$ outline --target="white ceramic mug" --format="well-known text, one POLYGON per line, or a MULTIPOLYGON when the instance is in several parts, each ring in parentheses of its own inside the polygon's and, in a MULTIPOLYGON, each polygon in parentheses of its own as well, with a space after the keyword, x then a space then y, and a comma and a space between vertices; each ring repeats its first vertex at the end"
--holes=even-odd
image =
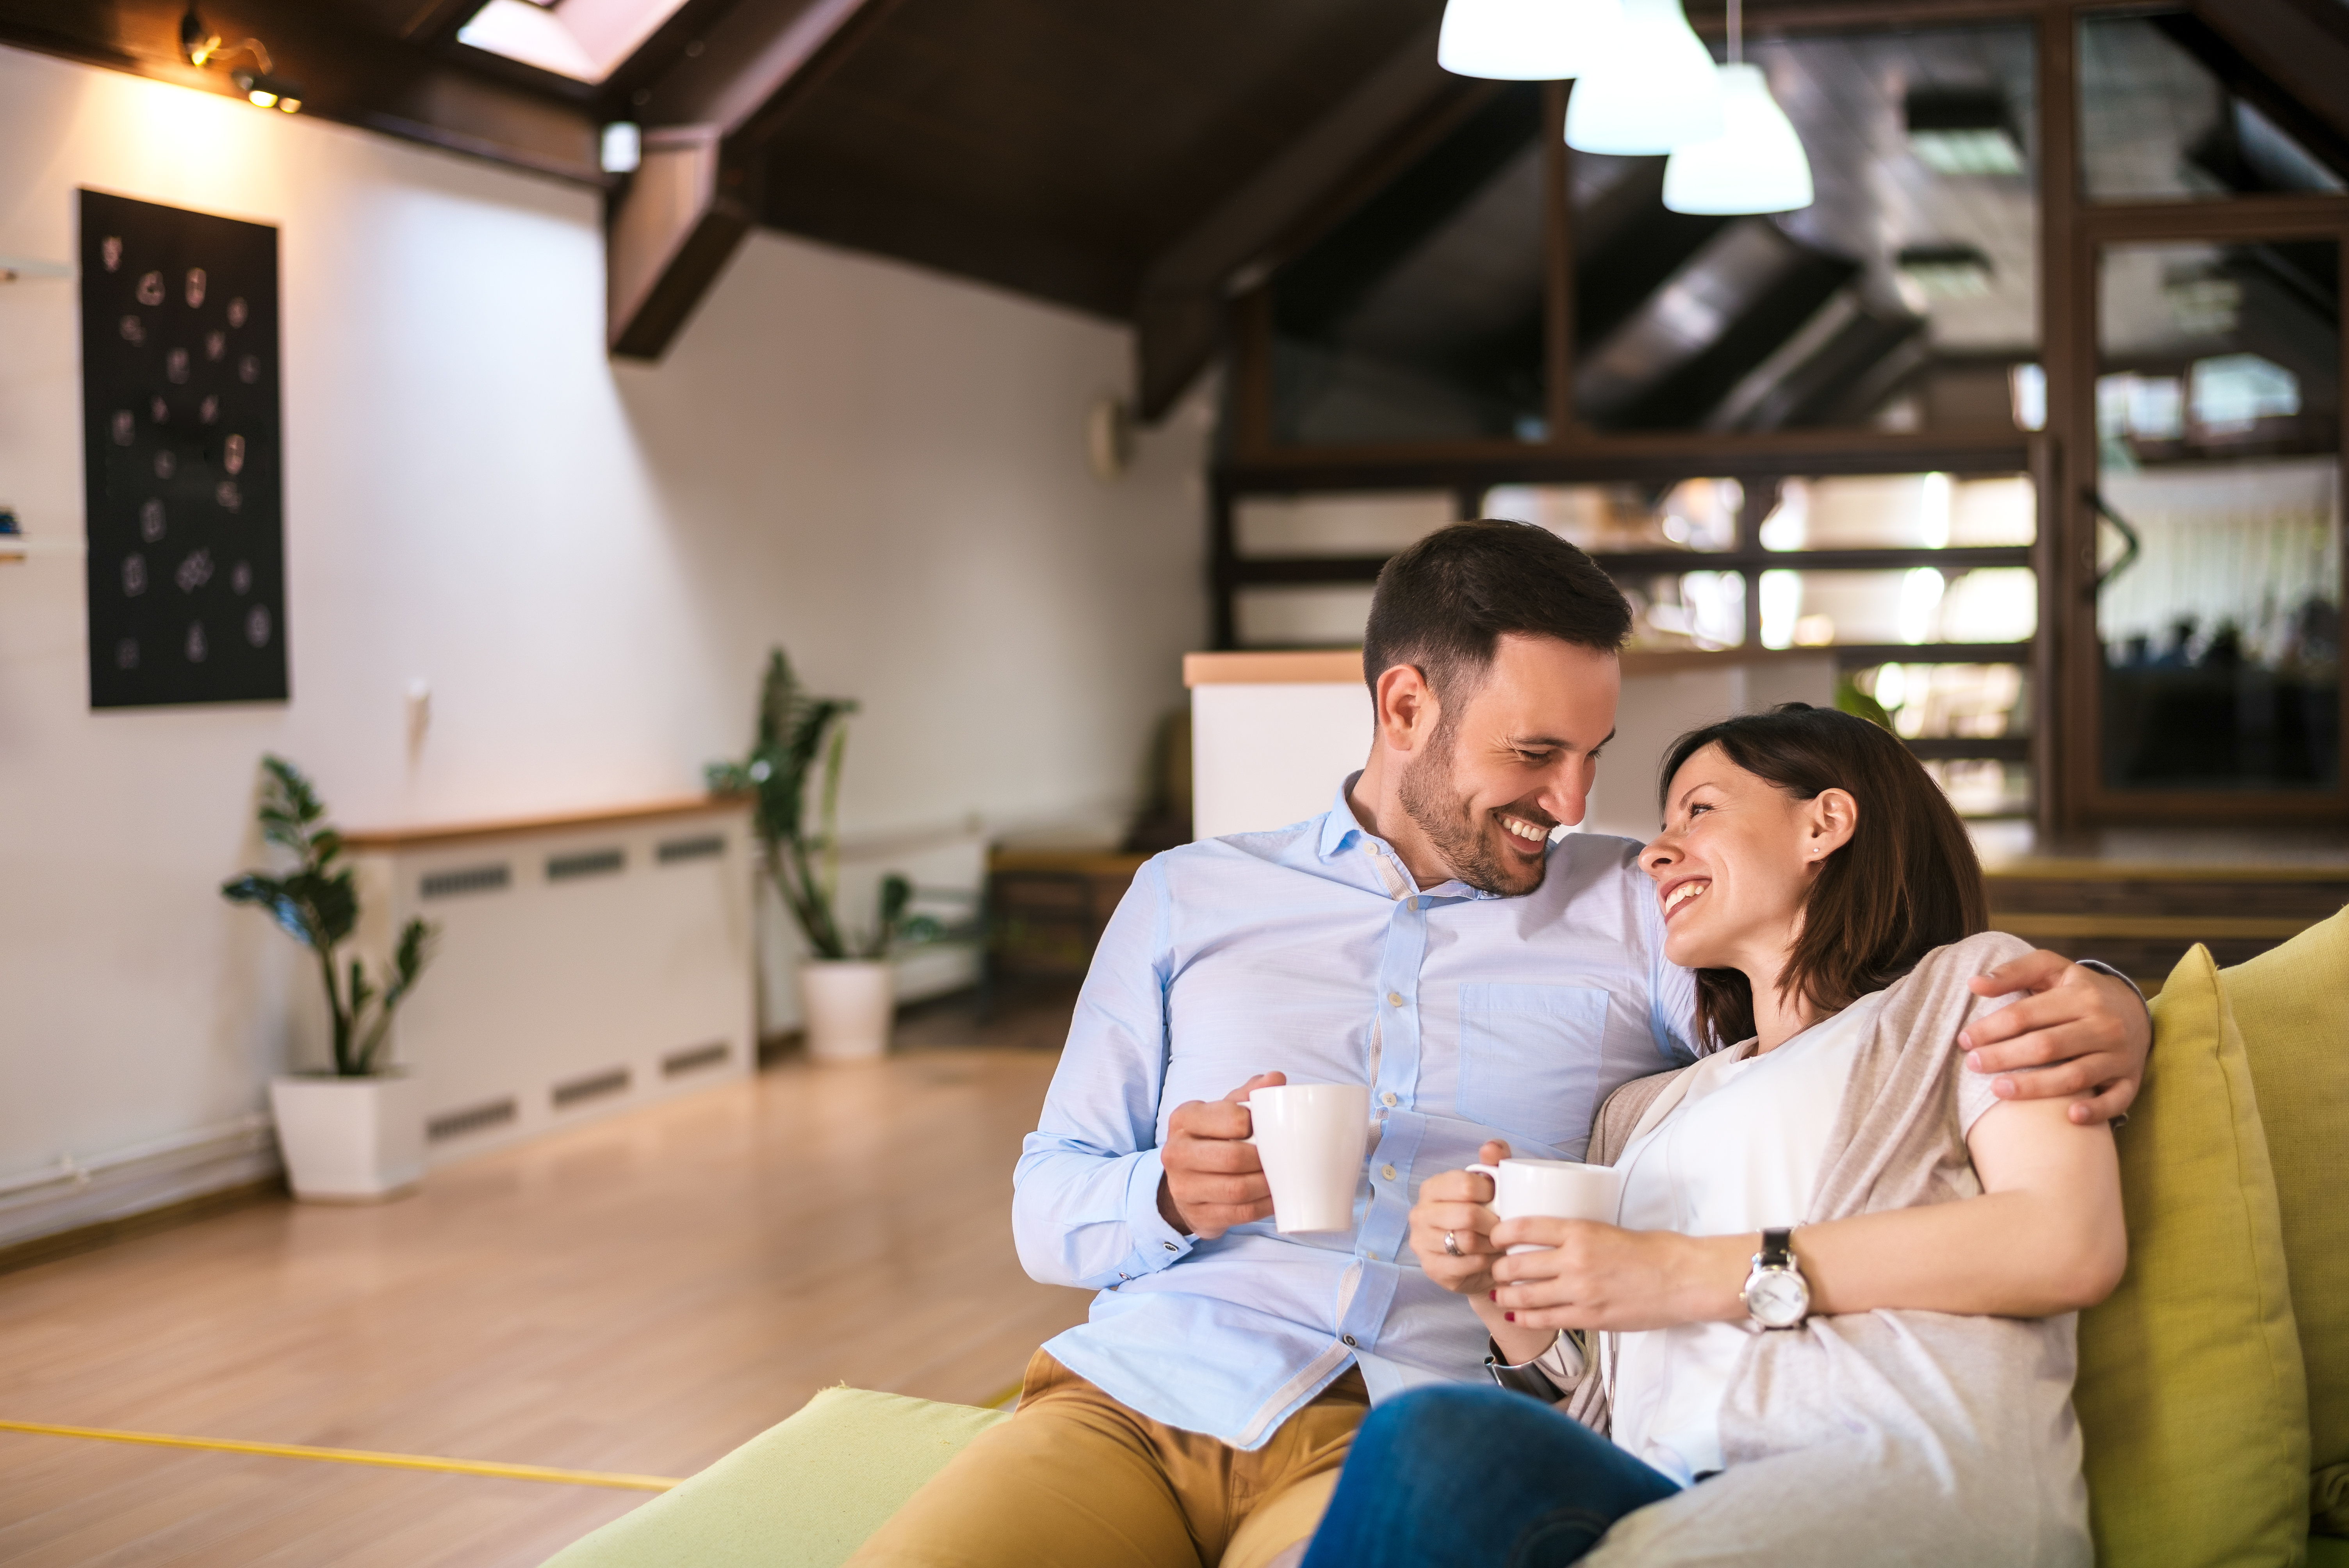
POLYGON ((1248 1099, 1253 1132, 1248 1141, 1257 1146, 1273 1199, 1277 1228, 1283 1233, 1347 1231, 1352 1227, 1354 1201, 1361 1181, 1370 1125, 1370 1090, 1365 1085, 1288 1085, 1255 1089, 1248 1099))
MULTIPOLYGON (((1497 1165, 1475 1164, 1465 1168, 1490 1176, 1495 1184, 1493 1206, 1501 1218, 1544 1217, 1616 1222, 1619 1210, 1621 1173, 1612 1167, 1541 1159, 1510 1158, 1497 1165)), ((1544 1249, 1532 1244, 1519 1244, 1507 1249, 1512 1254, 1544 1249)))

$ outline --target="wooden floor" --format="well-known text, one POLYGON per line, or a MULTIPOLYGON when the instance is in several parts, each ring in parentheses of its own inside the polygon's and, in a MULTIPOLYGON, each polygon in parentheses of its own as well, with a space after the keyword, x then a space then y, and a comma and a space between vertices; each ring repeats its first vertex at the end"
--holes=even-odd
MULTIPOLYGON (((419 1196, 371 1209, 265 1203, 0 1277, 0 1418, 374 1449, 657 1475, 688 1475, 836 1383, 978 1403, 1013 1384, 1035 1345, 1083 1316, 1086 1295, 1032 1284, 1019 1270, 1009 1232, 1011 1166, 1046 1088, 1068 1013, 1064 1005, 1019 1012, 982 1031, 951 1006, 909 1022, 899 1056, 877 1067, 820 1068, 788 1061, 754 1079, 435 1171, 419 1196)), ((526 1568, 647 1494, 0 1433, 0 1563, 45 1565, 150 1564, 526 1568)))

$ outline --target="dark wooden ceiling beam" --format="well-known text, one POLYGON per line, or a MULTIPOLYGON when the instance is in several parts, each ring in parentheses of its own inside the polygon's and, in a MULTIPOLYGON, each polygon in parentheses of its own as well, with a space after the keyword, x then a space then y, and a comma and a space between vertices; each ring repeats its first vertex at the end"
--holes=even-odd
POLYGON ((647 130, 643 164, 615 201, 609 231, 607 346, 616 356, 647 359, 661 357, 755 221, 750 200, 762 144, 791 101, 821 80, 895 0, 744 0, 714 20, 694 50, 636 94, 647 130))
MULTIPOLYGON (((596 125, 583 107, 499 79, 418 42, 354 26, 309 0, 201 0, 200 11, 208 27, 233 42, 250 36, 263 40, 280 73, 305 84, 304 113, 584 183, 604 183, 595 151, 596 125)), ((84 4, 59 4, 55 0, 0 0, 0 41, 223 97, 237 95, 225 69, 194 67, 177 53, 178 27, 187 0, 90 0, 84 4)))
POLYGON ((1444 73, 1435 63, 1436 28, 1432 22, 1322 118, 1154 260, 1145 273, 1134 311, 1137 332, 1137 401, 1143 419, 1160 418, 1220 350, 1226 300, 1236 285, 1259 277, 1338 209, 1376 186, 1371 172, 1392 173, 1402 147, 1418 143, 1427 124, 1490 90, 1489 86, 1444 73))
POLYGON ((2321 144, 2311 149, 2339 170, 2349 150, 2349 13, 2335 0, 2303 5, 2302 0, 2196 0, 2193 15, 2287 98, 2281 101, 2260 82, 2247 80, 2224 59, 2207 61, 2229 86, 2305 142, 2321 144))

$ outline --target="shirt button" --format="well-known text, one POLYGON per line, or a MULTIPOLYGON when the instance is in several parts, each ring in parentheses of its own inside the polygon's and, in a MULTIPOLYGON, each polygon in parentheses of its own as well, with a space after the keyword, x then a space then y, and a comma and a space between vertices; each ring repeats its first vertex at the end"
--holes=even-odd
POLYGON ((1349 1334, 1341 1336, 1343 1344, 1350 1347, 1358 1347, 1356 1339, 1354 1336, 1349 1334))
POLYGON ((1375 1251, 1366 1251, 1364 1256, 1367 1261, 1378 1261, 1378 1255, 1375 1251))
POLYGON ((1399 1008, 1403 1006, 1403 998, 1399 993, 1392 991, 1386 995, 1389 1006, 1399 1008))
POLYGON ((1382 1105, 1388 1108, 1394 1108, 1398 1103, 1398 1096, 1392 1091, 1384 1091, 1380 1098, 1382 1105))
POLYGON ((1415 913, 1421 909, 1421 901, 1415 897, 1409 901, 1409 908, 1415 913))
POLYGON ((1396 1167, 1390 1163, 1381 1167, 1381 1173, 1383 1178, 1391 1181, 1395 1180, 1397 1176, 1396 1167))

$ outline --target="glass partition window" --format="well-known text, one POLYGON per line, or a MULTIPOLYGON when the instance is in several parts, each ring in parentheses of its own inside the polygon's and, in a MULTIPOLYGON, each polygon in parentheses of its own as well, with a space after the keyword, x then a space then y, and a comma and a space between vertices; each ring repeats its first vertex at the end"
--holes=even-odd
POLYGON ((1777 429, 1801 427, 2013 429, 2013 367, 2038 357, 2033 36, 2028 26, 2002 26, 1755 40, 1748 49, 1806 145, 1818 196, 1809 208, 1783 215, 1730 218, 1672 214, 1660 202, 1664 159, 1577 155, 1571 160, 1576 417, 1593 430, 1777 429))
POLYGON ((2026 475, 1957 479, 1943 473, 1786 480, 1757 533, 1762 548, 1775 552, 1826 549, 1932 549, 2030 545, 2036 539, 2036 489, 2026 475))
POLYGON ((2030 733, 2029 683, 2022 667, 2013 665, 1911 664, 1891 663, 1853 672, 1854 688, 1881 707, 1897 733, 1909 739, 1980 739, 2026 736, 2030 733))
POLYGON ((1634 624, 1630 645, 1638 650, 1723 649, 1742 646, 1745 638, 1745 579, 1735 572, 1693 572, 1682 573, 1618 576, 1618 584, 1633 609, 1634 624))
POLYGON ((2029 640, 2036 632, 2036 576, 2027 568, 1992 568, 1957 572, 1921 566, 1897 570, 1768 570, 1759 575, 1761 641, 1764 647, 1828 646, 1839 644, 1899 645, 2003 643, 2029 640))
POLYGON ((2181 9, 2148 15, 2088 17, 2079 24, 2078 85, 2083 186, 2091 201, 2133 201, 2222 199, 2257 191, 2341 191, 2343 176, 2271 117, 2292 109, 2270 84, 2248 75, 2239 54, 2189 11, 2181 9))
POLYGON ((2026 815, 2031 809, 2033 784, 2031 769, 2026 764, 1983 758, 1925 759, 1923 769, 1942 789, 1961 818, 1994 819, 2026 815))
POLYGON ((1245 497, 1235 503, 1233 521, 1236 550, 1241 557, 1384 556, 1402 550, 1426 534, 1454 521, 1454 500, 1448 490, 1245 497))
POLYGON ((1721 552, 1734 549, 1739 512, 1744 501, 1744 489, 1734 479, 1693 479, 1669 487, 1661 492, 1633 484, 1494 487, 1484 497, 1482 516, 1537 523, 1593 554, 1671 551, 1721 552))
POLYGON ((2100 580, 2095 617, 2103 657, 2101 762, 2106 786, 2120 790, 2330 789, 2339 781, 2341 553, 2339 249, 2334 242, 2133 244, 2106 250, 2099 274, 2098 487, 2100 580))
POLYGON ((1372 592, 1371 583, 1355 584, 1251 585, 1237 589, 1234 605, 1237 642, 1243 648, 1280 649, 1359 647, 1363 639, 1372 592))

